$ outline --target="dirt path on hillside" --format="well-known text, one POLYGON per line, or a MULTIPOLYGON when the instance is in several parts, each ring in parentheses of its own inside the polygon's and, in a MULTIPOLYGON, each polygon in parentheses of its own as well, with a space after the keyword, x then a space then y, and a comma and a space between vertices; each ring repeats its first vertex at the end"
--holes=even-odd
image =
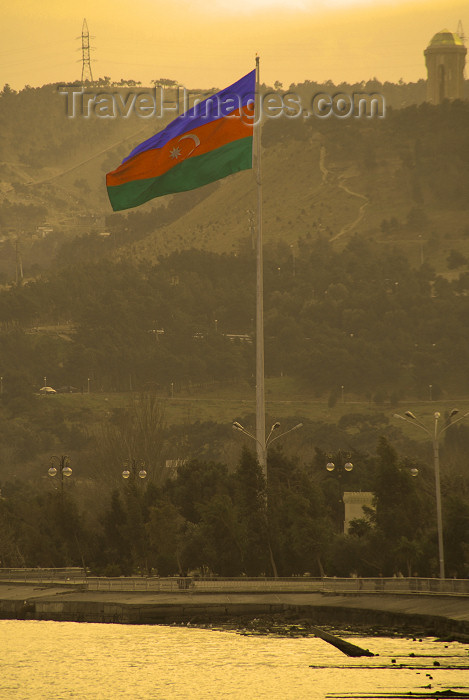
POLYGON ((322 176, 322 181, 324 185, 326 183, 329 172, 325 165, 326 149, 323 145, 320 148, 319 162, 319 166, 322 176))
MULTIPOLYGON (((363 200, 359 208, 357 217, 344 225, 338 233, 330 238, 331 241, 336 240, 354 229, 361 221, 364 217, 366 207, 369 205, 369 198, 365 195, 354 191, 344 183, 345 181, 352 176, 343 174, 337 178, 337 186, 349 195, 363 200)), ((322 175, 322 181, 324 185, 331 173, 327 168, 325 164, 326 154, 326 148, 321 145, 319 159, 319 168, 322 175)))
POLYGON ((369 199, 367 196, 352 190, 344 184, 344 180, 348 177, 344 175, 339 177, 338 186, 348 194, 364 201, 360 206, 357 217, 351 222, 343 226, 339 233, 329 239, 332 241, 336 240, 343 235, 353 230, 361 221, 364 217, 366 207, 369 205, 369 199))

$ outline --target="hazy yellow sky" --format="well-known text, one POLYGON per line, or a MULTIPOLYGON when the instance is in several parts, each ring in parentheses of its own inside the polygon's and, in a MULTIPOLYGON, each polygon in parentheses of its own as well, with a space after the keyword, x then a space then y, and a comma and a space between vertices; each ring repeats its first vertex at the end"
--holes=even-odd
POLYGON ((79 79, 81 75, 79 36, 84 16, 88 23, 94 49, 92 68, 94 77, 108 75, 114 79, 133 78, 148 85, 153 78, 174 78, 187 87, 223 87, 253 68, 256 51, 261 57, 262 80, 270 84, 279 79, 285 85, 306 80, 360 81, 374 76, 383 81, 413 81, 426 77, 423 50, 436 32, 446 27, 455 32, 460 19, 469 36, 469 7, 466 3, 447 0, 405 2, 401 0, 209 0, 131 0, 82 0, 76 3, 65 0, 15 0, 1 10, 2 44, 0 48, 0 86, 7 83, 18 90, 26 84, 34 85, 79 79))

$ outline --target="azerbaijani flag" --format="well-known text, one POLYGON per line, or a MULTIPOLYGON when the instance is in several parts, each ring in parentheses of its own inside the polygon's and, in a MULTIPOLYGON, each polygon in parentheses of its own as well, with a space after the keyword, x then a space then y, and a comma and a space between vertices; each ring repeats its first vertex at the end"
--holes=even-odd
POLYGON ((109 198, 114 211, 135 207, 159 196, 194 189, 232 174, 252 167, 252 152, 255 85, 255 69, 231 86, 209 97, 178 117, 160 132, 136 147, 117 169, 107 174, 106 182, 109 198))

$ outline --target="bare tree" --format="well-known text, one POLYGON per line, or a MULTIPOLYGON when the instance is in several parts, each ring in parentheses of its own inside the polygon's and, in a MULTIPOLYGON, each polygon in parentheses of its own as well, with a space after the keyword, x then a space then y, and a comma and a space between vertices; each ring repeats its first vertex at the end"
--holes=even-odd
POLYGON ((127 407, 115 412, 109 421, 97 429, 96 462, 100 476, 107 480, 116 482, 121 479, 122 467, 125 462, 140 469, 142 462, 147 473, 147 480, 159 484, 163 476, 164 467, 161 463, 161 453, 163 445, 163 436, 165 428, 164 413, 156 397, 152 394, 144 393, 132 398, 127 407))

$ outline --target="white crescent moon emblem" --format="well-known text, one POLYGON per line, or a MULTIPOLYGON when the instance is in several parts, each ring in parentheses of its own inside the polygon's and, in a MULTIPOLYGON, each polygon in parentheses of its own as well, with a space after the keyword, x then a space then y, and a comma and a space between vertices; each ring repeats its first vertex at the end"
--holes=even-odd
POLYGON ((191 134, 186 134, 181 137, 178 141, 179 142, 185 139, 191 138, 194 142, 194 145, 187 155, 186 158, 190 156, 195 149, 196 148, 200 145, 200 141, 199 137, 195 134, 189 133, 191 134))

